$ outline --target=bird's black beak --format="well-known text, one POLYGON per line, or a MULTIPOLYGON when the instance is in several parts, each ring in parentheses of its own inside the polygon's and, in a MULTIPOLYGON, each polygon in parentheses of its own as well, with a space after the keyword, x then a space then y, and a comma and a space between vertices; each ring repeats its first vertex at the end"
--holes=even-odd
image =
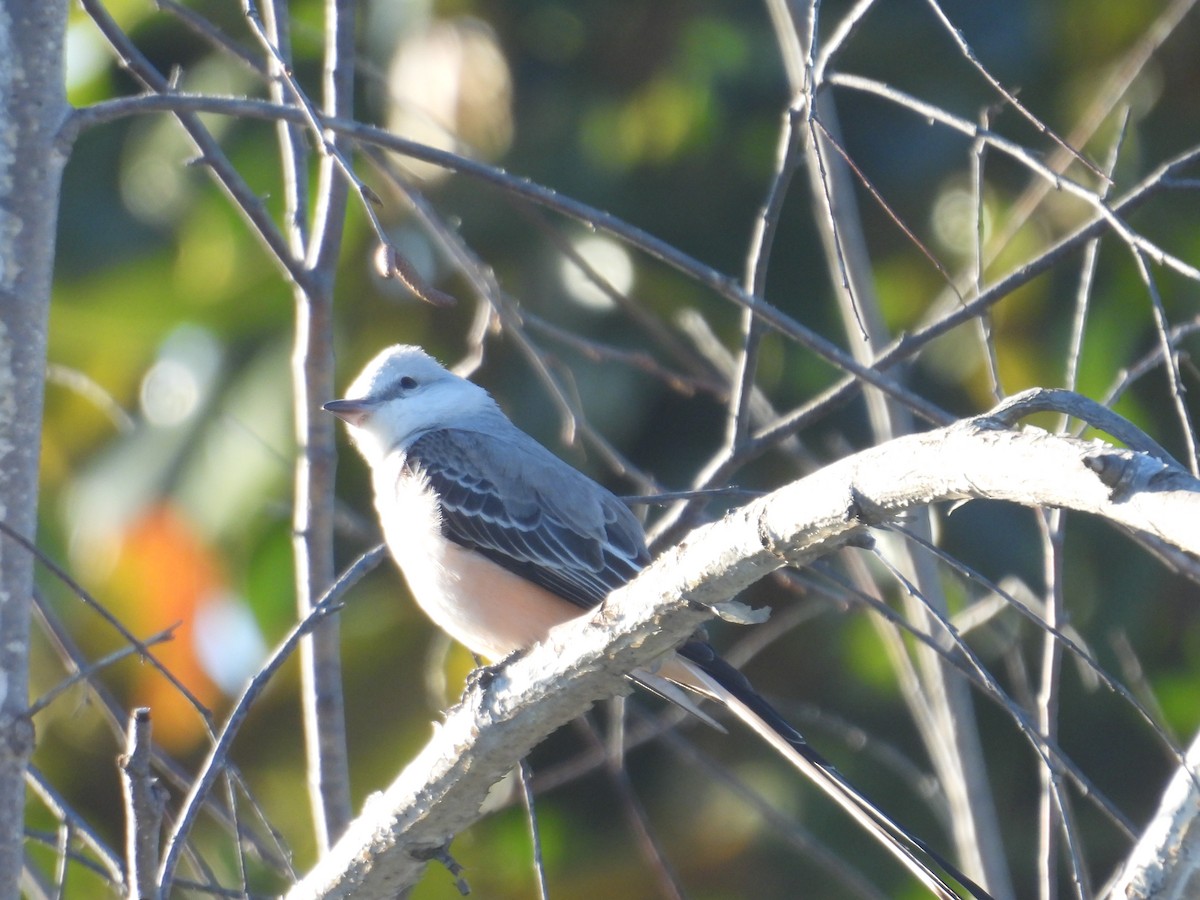
POLYGON ((375 403, 366 399, 340 399, 328 402, 321 407, 354 427, 360 425, 375 408, 375 403))

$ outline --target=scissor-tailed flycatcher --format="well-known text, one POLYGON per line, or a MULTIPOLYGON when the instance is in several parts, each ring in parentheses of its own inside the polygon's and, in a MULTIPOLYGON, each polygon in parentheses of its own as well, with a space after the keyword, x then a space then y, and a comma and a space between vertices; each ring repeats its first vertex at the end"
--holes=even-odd
MULTIPOLYGON (((381 352, 349 387, 349 399, 328 402, 324 408, 343 419, 372 472, 377 512, 389 547, 417 602, 437 625, 478 655, 498 661, 545 638, 551 628, 600 605, 609 593, 632 579, 649 561, 642 527, 626 506, 610 492, 563 461, 516 427, 482 388, 446 370, 418 347, 397 345, 381 352)), ((922 842, 908 834, 845 781, 749 684, 706 643, 693 639, 652 672, 633 672, 631 678, 707 719, 686 692, 722 702, 878 838, 939 898, 959 897, 917 854, 922 852, 979 898, 987 896, 922 842)))

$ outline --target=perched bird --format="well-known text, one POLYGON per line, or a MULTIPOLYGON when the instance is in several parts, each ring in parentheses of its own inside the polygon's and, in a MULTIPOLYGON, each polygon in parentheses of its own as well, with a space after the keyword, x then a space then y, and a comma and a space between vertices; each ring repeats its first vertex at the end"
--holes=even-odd
MULTIPOLYGON (((595 608, 650 562, 641 524, 616 496, 554 455, 510 421, 485 389, 448 371, 417 346, 396 345, 378 353, 349 388, 348 399, 330 401, 323 407, 346 422, 355 445, 371 468, 377 513, 389 548, 418 604, 439 627, 479 656, 498 661, 543 639, 552 627, 595 608)), ((939 898, 960 897, 922 857, 922 853, 978 898, 988 896, 923 843, 901 828, 849 784, 753 687, 706 642, 692 639, 654 669, 631 672, 631 679, 709 720, 692 698, 707 698, 724 704, 872 833, 939 898)))

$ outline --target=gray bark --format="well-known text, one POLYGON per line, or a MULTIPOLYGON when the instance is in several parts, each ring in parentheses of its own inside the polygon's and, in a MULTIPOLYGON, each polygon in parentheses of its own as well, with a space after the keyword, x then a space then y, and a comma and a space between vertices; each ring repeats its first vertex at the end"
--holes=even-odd
MULTIPOLYGON (((56 141, 66 113, 63 44, 67 12, 65 3, 17 0, 0 5, 0 518, 8 528, 32 541, 36 529, 38 474, 48 312, 51 288, 58 202, 65 153, 56 141)), ((0 538, 0 896, 16 897, 23 864, 25 769, 33 744, 32 723, 28 715, 28 639, 34 561, 28 552, 12 540, 0 538)))
POLYGON ((478 818, 487 790, 548 734, 580 714, 595 700, 623 691, 623 673, 645 665, 680 642, 738 592, 782 565, 803 565, 853 539, 866 527, 927 503, 958 499, 998 499, 1038 507, 1063 507, 1091 514, 1187 553, 1200 554, 1200 536, 1187 524, 1200 518, 1200 483, 1182 470, 1144 454, 1043 433, 1002 430, 998 421, 984 417, 932 432, 900 438, 852 456, 727 514, 723 520, 697 529, 608 599, 597 614, 556 627, 547 641, 500 669, 485 691, 476 685, 438 728, 421 754, 383 791, 369 798, 364 810, 326 857, 288 894, 289 900, 396 897, 415 885, 429 860, 438 858, 453 836, 478 818))

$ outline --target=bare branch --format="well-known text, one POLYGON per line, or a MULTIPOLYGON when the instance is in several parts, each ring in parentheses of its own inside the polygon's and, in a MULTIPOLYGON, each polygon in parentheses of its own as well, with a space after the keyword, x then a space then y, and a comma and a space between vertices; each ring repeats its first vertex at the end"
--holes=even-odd
POLYGON ((126 890, 130 896, 148 898, 154 895, 157 871, 160 832, 167 799, 165 790, 158 785, 151 771, 151 718, 149 708, 138 708, 130 717, 126 749, 118 764, 121 773, 126 815, 126 890))
POLYGON ((1188 897, 1194 895, 1200 882, 1197 862, 1200 858, 1200 786, 1195 773, 1200 770, 1200 735, 1188 750, 1187 764, 1180 767, 1163 793, 1158 811, 1130 855, 1120 876, 1105 896, 1147 900, 1154 898, 1188 897))
POLYGON ((546 643, 493 671, 485 688, 476 683, 422 751, 384 792, 373 797, 337 846, 289 895, 294 900, 319 897, 390 897, 414 884, 428 858, 477 817, 486 790, 542 737, 584 711, 595 700, 625 690, 622 673, 651 661, 686 637, 724 601, 765 574, 783 565, 802 565, 853 537, 865 526, 917 505, 964 497, 1073 508, 1101 516, 1123 526, 1170 538, 1181 549, 1200 554, 1200 536, 1178 526, 1200 515, 1200 484, 1185 472, 1128 451, 1045 434, 1006 432, 982 417, 926 434, 904 437, 840 461, 693 532, 685 543, 663 554, 628 586, 614 593, 595 616, 556 628, 546 643), (1123 472, 1121 491, 1114 491, 1097 469, 1123 472))
POLYGON ((378 564, 384 554, 383 546, 378 546, 359 557, 324 594, 306 617, 293 628, 243 691, 197 776, 191 785, 188 796, 171 832, 158 876, 158 889, 162 897, 168 896, 177 864, 185 846, 189 832, 212 786, 227 764, 226 757, 233 741, 255 701, 282 665, 298 647, 302 638, 324 619, 337 611, 341 596, 364 575, 378 564))

